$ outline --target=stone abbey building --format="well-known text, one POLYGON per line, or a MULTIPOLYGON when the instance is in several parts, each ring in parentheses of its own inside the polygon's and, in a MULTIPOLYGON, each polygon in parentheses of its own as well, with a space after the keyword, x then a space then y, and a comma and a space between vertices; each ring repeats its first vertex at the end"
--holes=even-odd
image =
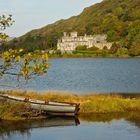
POLYGON ((90 35, 78 36, 78 33, 76 32, 72 32, 69 34, 68 35, 65 31, 64 34, 64 36, 60 39, 58 41, 57 45, 57 49, 61 51, 62 52, 71 52, 75 50, 77 46, 86 45, 88 49, 89 48, 90 48, 94 46, 100 49, 102 49, 106 46, 109 50, 112 45, 112 43, 107 42, 107 35, 103 34, 104 35, 90 35))

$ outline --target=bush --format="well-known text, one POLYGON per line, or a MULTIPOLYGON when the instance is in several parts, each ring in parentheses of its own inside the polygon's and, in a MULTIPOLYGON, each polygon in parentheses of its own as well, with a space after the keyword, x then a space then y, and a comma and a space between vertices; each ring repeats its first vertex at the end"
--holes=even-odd
POLYGON ((132 47, 129 51, 129 55, 132 56, 139 56, 140 54, 140 48, 138 47, 132 47))
POLYGON ((119 48, 118 44, 114 43, 113 43, 110 49, 110 53, 113 54, 115 54, 119 48))
POLYGON ((79 46, 78 47, 77 45, 76 50, 87 50, 87 46, 85 45, 82 46, 82 45, 79 46))
POLYGON ((100 49, 94 46, 92 47, 87 49, 90 51, 96 51, 100 49))
POLYGON ((61 51, 60 50, 56 50, 55 52, 57 55, 61 55, 61 51))
POLYGON ((128 49, 126 48, 119 48, 116 53, 118 57, 119 56, 128 55, 128 49))

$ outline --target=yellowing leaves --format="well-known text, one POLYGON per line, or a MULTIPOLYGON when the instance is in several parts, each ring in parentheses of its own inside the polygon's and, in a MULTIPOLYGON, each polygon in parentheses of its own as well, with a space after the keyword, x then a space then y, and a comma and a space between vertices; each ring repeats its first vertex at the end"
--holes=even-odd
POLYGON ((16 61, 20 62, 21 57, 19 56, 17 56, 16 59, 16 61))
POLYGON ((23 52, 23 49, 20 49, 19 52, 23 52))
POLYGON ((43 51, 37 50, 33 52, 30 52, 26 54, 23 54, 24 49, 16 50, 9 49, 9 50, 5 52, 2 54, 2 58, 4 62, 4 65, 8 67, 5 69, 13 68, 15 64, 18 65, 18 71, 17 75, 19 75, 25 78, 26 79, 28 79, 32 77, 30 76, 37 75, 41 75, 47 72, 48 66, 48 57, 47 53, 43 51))

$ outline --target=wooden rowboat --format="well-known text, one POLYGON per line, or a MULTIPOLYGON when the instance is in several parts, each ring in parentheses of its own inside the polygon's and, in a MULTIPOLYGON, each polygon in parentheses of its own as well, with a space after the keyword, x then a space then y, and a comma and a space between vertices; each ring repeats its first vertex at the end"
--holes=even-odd
POLYGON ((76 103, 63 102, 51 101, 46 101, 33 99, 22 97, 13 96, 5 94, 0 94, 0 99, 3 99, 7 101, 17 102, 21 102, 30 103, 31 108, 33 109, 40 110, 44 111, 49 114, 56 115, 66 114, 77 115, 79 110, 80 110, 80 104, 76 103))

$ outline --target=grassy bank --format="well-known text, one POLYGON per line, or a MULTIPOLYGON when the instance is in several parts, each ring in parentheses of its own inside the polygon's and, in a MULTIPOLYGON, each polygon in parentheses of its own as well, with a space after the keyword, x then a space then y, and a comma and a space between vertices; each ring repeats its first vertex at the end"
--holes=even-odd
MULTIPOLYGON (((27 97, 35 99, 44 100, 60 101, 73 102, 80 103, 80 114, 97 113, 118 113, 135 111, 136 112, 140 112, 140 95, 134 95, 126 94, 128 95, 120 94, 100 94, 80 95, 76 95, 69 93, 55 92, 53 91, 41 93, 40 94, 36 92, 32 91, 25 92, 21 91, 10 91, 6 92, 1 92, 1 94, 7 94, 21 96, 27 97)), ((33 117, 37 118, 43 116, 35 116, 36 112, 34 112, 34 110, 29 109, 29 104, 19 103, 11 103, 3 101, 0 101, 0 118, 3 119, 25 119, 27 114, 31 114, 31 118, 33 117)))
POLYGON ((61 55, 55 54, 49 54, 49 58, 140 58, 140 56, 135 56, 123 55, 117 56, 119 55, 105 54, 96 54, 86 53, 88 54, 84 53, 86 54, 78 53, 80 54, 76 53, 78 54, 65 54, 61 55))

